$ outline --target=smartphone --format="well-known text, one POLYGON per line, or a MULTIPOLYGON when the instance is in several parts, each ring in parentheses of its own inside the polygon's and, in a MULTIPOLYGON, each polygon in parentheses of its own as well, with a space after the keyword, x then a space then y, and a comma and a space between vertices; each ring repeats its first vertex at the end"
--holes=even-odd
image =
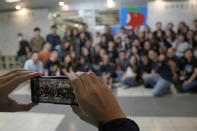
POLYGON ((31 79, 31 94, 32 102, 37 103, 50 103, 59 104, 74 105, 78 105, 73 89, 69 80, 68 77, 64 76, 59 77, 53 76, 42 76, 40 77, 36 77, 31 79))

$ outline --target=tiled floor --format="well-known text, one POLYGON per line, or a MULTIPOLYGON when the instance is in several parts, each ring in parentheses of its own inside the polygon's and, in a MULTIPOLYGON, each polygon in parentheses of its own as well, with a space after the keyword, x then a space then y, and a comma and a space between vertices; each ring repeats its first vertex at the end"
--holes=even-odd
MULTIPOLYGON (((186 94, 176 96, 172 95, 159 98, 153 98, 151 94, 151 89, 144 89, 142 86, 140 87, 126 89, 122 88, 118 88, 115 92, 117 95, 120 104, 125 112, 129 117, 137 122, 141 130, 142 131, 197 131, 197 102, 196 104, 197 96, 195 95, 186 94)), ((29 112, 11 113, 0 113, 0 131, 11 131, 15 130, 20 131, 83 131, 97 131, 97 129, 81 121, 78 117, 74 115, 69 106, 48 104, 40 104, 29 112)), ((23 83, 10 95, 20 102, 26 102, 30 101, 30 91, 28 83, 23 83)))

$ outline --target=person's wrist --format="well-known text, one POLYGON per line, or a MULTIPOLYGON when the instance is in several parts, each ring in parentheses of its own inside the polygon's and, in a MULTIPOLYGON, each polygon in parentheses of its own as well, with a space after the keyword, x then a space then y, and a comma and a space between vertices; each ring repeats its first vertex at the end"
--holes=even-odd
POLYGON ((102 117, 104 118, 100 121, 103 125, 104 124, 116 119, 126 118, 126 115, 123 113, 119 113, 117 114, 110 114, 112 115, 108 114, 104 116, 106 117, 102 117))

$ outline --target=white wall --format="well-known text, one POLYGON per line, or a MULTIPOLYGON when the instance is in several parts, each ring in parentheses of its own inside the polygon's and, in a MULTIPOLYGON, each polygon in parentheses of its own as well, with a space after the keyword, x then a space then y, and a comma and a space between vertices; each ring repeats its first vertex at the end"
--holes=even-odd
POLYGON ((46 37, 46 34, 48 34, 50 30, 49 22, 48 17, 48 10, 46 9, 32 10, 22 9, 24 10, 11 12, 0 13, 0 49, 3 55, 16 55, 17 49, 18 51, 18 46, 17 33, 20 32, 24 34, 25 39, 30 40, 33 35, 33 29, 37 26, 41 28, 41 33, 44 38, 46 37))
POLYGON ((156 22, 160 21, 162 22, 164 27, 166 27, 167 23, 170 22, 174 23, 175 27, 175 30, 177 30, 178 23, 181 21, 183 21, 192 28, 193 28, 193 20, 197 18, 197 1, 192 0, 184 2, 171 1, 173 2, 161 1, 157 1, 149 2, 148 5, 148 24, 154 31, 156 22))

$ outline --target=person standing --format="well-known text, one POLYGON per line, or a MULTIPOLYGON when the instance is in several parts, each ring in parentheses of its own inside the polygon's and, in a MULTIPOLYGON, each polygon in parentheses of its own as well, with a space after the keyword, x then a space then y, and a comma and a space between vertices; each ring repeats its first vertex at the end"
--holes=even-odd
POLYGON ((24 40, 23 35, 22 33, 18 33, 17 35, 19 43, 19 49, 17 53, 17 56, 20 62, 23 63, 25 63, 23 62, 27 59, 25 58, 30 58, 31 57, 30 53, 30 49, 29 44, 27 40, 24 40))
POLYGON ((29 45, 33 52, 39 52, 41 50, 44 43, 44 39, 40 34, 41 31, 39 27, 36 27, 34 30, 34 36, 30 41, 29 45))
POLYGON ((54 49, 56 45, 62 44, 61 43, 60 37, 61 36, 57 35, 57 26, 56 25, 52 25, 51 28, 51 34, 48 34, 46 40, 48 42, 52 44, 52 49, 54 49))

